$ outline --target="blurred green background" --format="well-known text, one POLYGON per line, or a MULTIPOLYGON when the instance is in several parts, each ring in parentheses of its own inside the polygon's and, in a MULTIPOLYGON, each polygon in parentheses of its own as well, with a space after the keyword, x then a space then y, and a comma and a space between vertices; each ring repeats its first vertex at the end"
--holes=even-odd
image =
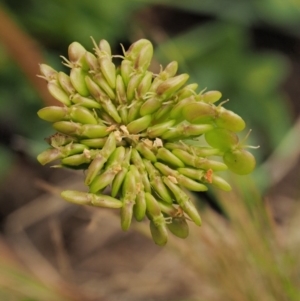
MULTIPOLYGON (((53 133, 48 123, 39 120, 36 111, 50 101, 44 97, 45 88, 41 79, 34 80, 32 70, 38 70, 38 63, 46 63, 63 71, 60 55, 66 55, 68 45, 76 40, 88 49, 92 49, 91 36, 97 41, 103 38, 109 41, 115 53, 121 54, 120 42, 126 47, 136 40, 143 37, 152 41, 155 47, 155 60, 165 65, 173 59, 179 62, 180 72, 188 72, 191 76, 190 82, 199 82, 199 89, 220 90, 224 100, 231 99, 225 106, 242 116, 252 131, 248 142, 252 145, 260 145, 259 149, 253 151, 258 163, 257 169, 247 181, 252 182, 262 200, 266 197, 274 199, 275 217, 285 215, 286 211, 275 196, 288 194, 289 203, 297 202, 299 195, 299 174, 300 134, 298 118, 300 109, 298 97, 300 89, 300 1, 290 0, 184 0, 165 0, 155 1, 139 0, 81 1, 77 0, 49 1, 28 0, 22 2, 15 0, 2 0, 0 4, 0 116, 0 222, 4 231, 8 216, 40 194, 40 190, 32 188, 36 179, 48 180, 53 172, 39 166, 35 158, 47 146, 43 139, 53 133), (29 185, 23 183, 19 177, 28 177, 29 185), (32 175, 28 170, 35 171, 32 175)), ((60 300, 59 297, 32 297, 20 294, 14 299, 9 289, 4 289, 2 300, 60 300)), ((253 187, 245 184, 242 195, 252 194, 253 187)), ((172 300, 203 300, 192 297, 188 296, 172 300)), ((290 298, 281 300, 299 300, 299 295, 291 293, 290 298)), ((225 296, 223 300, 259 300, 255 299, 230 299, 225 296)), ((292 292, 291 285, 288 281, 284 287, 292 292)), ((215 197, 208 195, 207 200, 215 197)), ((60 178, 54 172, 56 180, 60 178)), ((247 130, 240 135, 247 135, 247 130)), ((278 300, 270 298, 261 300, 278 300)))

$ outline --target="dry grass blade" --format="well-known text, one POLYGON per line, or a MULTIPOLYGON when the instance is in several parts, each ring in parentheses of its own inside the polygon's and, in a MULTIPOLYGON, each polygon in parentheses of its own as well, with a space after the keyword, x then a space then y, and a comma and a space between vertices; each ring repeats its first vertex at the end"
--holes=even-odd
POLYGON ((203 221, 203 228, 192 230, 187 242, 182 243, 177 240, 171 240, 172 246, 182 257, 186 264, 198 274, 201 292, 197 300, 209 300, 213 301, 230 300, 236 301, 245 300, 284 301, 299 300, 300 293, 299 289, 300 281, 295 272, 298 254, 295 250, 295 245, 286 246, 279 239, 279 232, 273 220, 267 203, 262 200, 251 181, 247 178, 246 180, 236 180, 240 188, 231 193, 218 193, 218 198, 226 215, 226 219, 209 209, 202 213, 203 221))
POLYGON ((30 298, 30 300, 49 301, 74 301, 83 300, 76 297, 71 291, 65 290, 61 287, 56 286, 45 282, 41 278, 39 279, 31 274, 19 261, 14 255, 11 249, 10 250, 2 237, 0 237, 0 251, 1 255, 0 260, 0 296, 1 300, 11 301, 20 300, 25 300, 25 298, 30 298))

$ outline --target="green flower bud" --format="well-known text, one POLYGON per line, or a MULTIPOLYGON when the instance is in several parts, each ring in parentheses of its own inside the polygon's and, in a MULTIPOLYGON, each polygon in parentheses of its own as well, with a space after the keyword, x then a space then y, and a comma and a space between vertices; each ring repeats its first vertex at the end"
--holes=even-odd
POLYGON ((131 122, 127 125, 127 130, 128 128, 129 133, 136 134, 143 131, 148 128, 152 120, 152 119, 151 115, 147 115, 145 116, 144 116, 131 122))
POLYGON ((232 189, 229 183, 226 181, 221 177, 214 174, 213 173, 212 180, 212 185, 217 187, 217 188, 221 189, 225 191, 231 191, 232 189))
POLYGON ((149 193, 145 194, 147 209, 147 213, 149 217, 150 221, 150 229, 152 237, 155 243, 162 246, 166 244, 168 239, 168 235, 165 223, 165 220, 162 214, 158 203, 154 197, 149 193))
POLYGON ((79 166, 86 163, 90 163, 92 160, 92 156, 90 151, 87 151, 80 154, 73 155, 66 157, 61 160, 62 164, 66 165, 70 167, 71 166, 79 166))
POLYGON ((132 122, 140 116, 139 113, 141 105, 142 107, 143 102, 141 101, 133 100, 133 101, 129 107, 130 107, 127 115, 127 119, 128 123, 132 122))
POLYGON ((254 156, 249 152, 243 149, 235 149, 233 150, 229 150, 225 152, 223 158, 224 162, 228 167, 230 170, 237 174, 241 175, 245 175, 251 173, 254 169, 256 165, 256 162, 254 156))
POLYGON ((168 167, 167 165, 157 162, 156 164, 155 162, 155 167, 164 175, 166 176, 170 176, 174 178, 178 184, 192 191, 207 191, 207 187, 206 186, 191 179, 179 173, 179 172, 168 167))
POLYGON ((117 209, 122 207, 123 205, 121 201, 119 201, 119 200, 107 195, 97 194, 93 194, 94 197, 91 202, 93 206, 108 208, 115 208, 117 209))
POLYGON ((169 179, 169 177, 163 177, 164 182, 173 193, 175 197, 176 200, 184 212, 193 220, 196 225, 201 226, 202 222, 200 217, 195 207, 192 203, 190 199, 183 190, 169 179))
MULTIPOLYGON (((86 50, 81 44, 77 42, 74 42, 70 44, 68 48, 68 57, 71 63, 75 65, 79 63, 86 52, 86 50)), ((80 65, 79 67, 81 67, 80 65)))
POLYGON ((89 92, 94 98, 95 100, 100 101, 101 101, 102 98, 106 96, 105 93, 99 86, 90 76, 86 75, 84 78, 84 82, 86 83, 86 86, 89 92))
POLYGON ((190 146, 185 144, 186 143, 182 143, 184 142, 182 141, 178 142, 168 142, 164 144, 164 147, 171 151, 175 149, 180 149, 190 152, 190 148, 191 148, 190 146))
POLYGON ((66 190, 61 193, 61 197, 67 201, 75 204, 82 205, 91 205, 91 198, 95 196, 94 195, 79 191, 66 190))
POLYGON ((63 157, 69 156, 75 154, 83 152, 83 151, 89 149, 86 146, 79 143, 74 143, 72 142, 68 144, 59 148, 63 157))
MULTIPOLYGON (((121 118, 118 113, 117 109, 110 99, 100 87, 88 76, 86 76, 85 79, 86 84, 91 94, 98 101, 99 101, 102 107, 107 114, 113 118, 115 122, 119 123, 121 122, 121 118)), ((103 118, 103 113, 102 116, 103 118)))
POLYGON ((122 77, 119 73, 116 78, 116 88, 117 100, 118 100, 120 104, 126 104, 127 102, 126 91, 124 82, 122 77))
POLYGON ((107 115, 106 110, 101 110, 101 120, 103 124, 106 124, 110 126, 109 128, 111 128, 115 129, 115 125, 117 124, 115 120, 108 114, 107 115))
POLYGON ((131 76, 133 72, 133 65, 131 61, 125 59, 125 60, 122 61, 120 71, 121 71, 121 75, 125 85, 127 87, 131 76))
POLYGON ((116 70, 114 63, 111 60, 111 59, 106 56, 99 58, 99 63, 101 71, 102 72, 110 87, 113 89, 115 88, 116 70))
POLYGON ((75 94, 75 95, 71 97, 72 102, 76 104, 80 105, 89 109, 100 109, 101 107, 100 103, 92 99, 85 97, 84 97, 79 94, 75 94))
POLYGON ((93 139, 84 139, 80 140, 80 143, 87 146, 87 147, 96 148, 102 148, 104 146, 107 139, 108 138, 95 138, 93 139))
POLYGON ((195 155, 199 157, 207 157, 211 156, 220 155, 221 154, 219 149, 215 148, 207 147, 202 147, 193 145, 189 145, 186 143, 190 142, 187 140, 186 139, 184 144, 183 141, 177 142, 172 142, 174 143, 169 142, 164 145, 165 147, 166 148, 170 150, 179 149, 189 152, 191 154, 195 155))
POLYGON ((136 90, 137 94, 137 96, 141 99, 143 98, 148 91, 151 85, 153 76, 153 73, 149 71, 146 71, 136 90))
POLYGON ((205 139, 208 144, 222 151, 226 151, 226 150, 230 149, 238 144, 239 140, 238 136, 234 133, 226 129, 217 128, 205 134, 205 139))
POLYGON ((124 159, 123 160, 121 164, 121 171, 117 174, 112 183, 111 191, 111 195, 114 197, 117 196, 123 183, 123 182, 128 171, 129 170, 131 153, 131 149, 125 149, 124 159))
POLYGON ((69 111, 70 119, 83 124, 96 124, 98 123, 92 112, 86 108, 79 106, 74 106, 69 109, 69 111))
POLYGON ((121 209, 121 227, 123 231, 128 231, 129 228, 131 224, 133 213, 133 211, 134 201, 125 201, 123 197, 122 199, 123 205, 121 209))
POLYGON ((167 243, 168 239, 168 235, 166 225, 162 222, 164 219, 162 215, 158 220, 160 222, 155 222, 152 220, 150 220, 150 230, 154 243, 160 246, 164 246, 167 243))
MULTIPOLYGON (((126 152, 125 147, 121 146, 118 146, 112 153, 109 157, 106 165, 106 169, 113 168, 114 168, 115 165, 122 165, 124 157, 126 152)), ((113 145, 112 149, 114 147, 113 145)), ((110 151, 109 149, 108 151, 110 151)))
POLYGON ((209 124, 202 124, 198 125, 192 124, 187 124, 182 126, 183 127, 182 132, 182 136, 186 138, 195 136, 199 136, 213 129, 215 127, 209 124))
POLYGON ((105 144, 102 149, 101 152, 105 158, 109 158, 116 148, 116 140, 115 133, 113 132, 111 133, 110 133, 105 143, 105 144))
POLYGON ((161 105, 160 109, 159 109, 154 113, 153 118, 153 124, 157 124, 165 122, 169 120, 170 120, 170 113, 174 105, 172 102, 167 102, 169 103, 163 104, 161 105))
POLYGON ((128 113, 127 106, 125 105, 121 105, 117 108, 119 109, 119 114, 121 119, 121 123, 125 125, 129 124, 128 123, 128 113))
POLYGON ((108 135, 109 131, 107 127, 102 125, 93 125, 85 124, 83 125, 78 123, 65 121, 54 122, 53 126, 56 130, 64 134, 71 135, 73 135, 81 137, 91 138, 104 137, 108 135))
POLYGON ((181 174, 186 176, 192 179, 194 179, 198 181, 202 181, 203 177, 205 173, 204 170, 197 169, 191 168, 178 168, 177 171, 181 174))
POLYGON ((206 147, 197 147, 195 146, 191 148, 190 152, 193 153, 199 157, 207 157, 211 156, 220 155, 220 150, 216 148, 206 147))
POLYGON ((127 59, 133 62, 135 62, 138 57, 139 56, 141 51, 146 47, 146 48, 149 47, 149 44, 152 48, 152 45, 150 41, 145 39, 140 39, 132 44, 129 48, 124 54, 125 55, 125 59, 127 59))
POLYGON ((135 204, 133 208, 133 214, 136 220, 138 221, 142 221, 145 216, 146 212, 146 203, 144 187, 141 179, 140 174, 136 166, 132 165, 131 164, 130 168, 135 178, 137 195, 136 197, 135 204))
POLYGON ((217 109, 218 114, 215 120, 215 122, 218 127, 223 128, 229 130, 233 132, 239 132, 245 129, 245 123, 243 119, 238 115, 233 112, 222 107, 221 107, 217 109))
POLYGON ((97 71, 98 71, 100 67, 97 59, 95 55, 90 52, 87 51, 84 56, 84 58, 90 70, 97 71))
POLYGON ((42 77, 46 79, 48 82, 51 81, 55 81, 57 80, 57 76, 58 72, 56 70, 49 66, 45 64, 40 64, 39 67, 40 67, 40 71, 42 75, 42 77))
POLYGON ((60 158, 61 157, 61 153, 59 149, 52 148, 44 151, 40 154, 38 155, 37 160, 38 160, 40 164, 44 165, 60 158))
POLYGON ((173 204, 169 204, 162 201, 158 200, 158 203, 162 213, 165 215, 172 217, 178 216, 180 210, 177 209, 173 204))
POLYGON ((158 218, 162 216, 161 210, 157 200, 155 199, 153 195, 147 192, 145 194, 147 208, 147 212, 152 220, 156 218, 158 218))
POLYGON ((68 95, 72 95, 76 92, 72 84, 69 76, 63 72, 59 72, 57 78, 60 85, 63 89, 68 95))
POLYGON ((70 79, 72 84, 75 89, 80 95, 85 97, 90 95, 90 93, 85 82, 85 77, 87 76, 87 72, 81 68, 72 68, 70 74, 70 79))
POLYGON ((102 169, 104 165, 110 156, 114 151, 116 148, 116 142, 114 133, 111 133, 105 143, 101 151, 99 151, 92 162, 87 169, 85 183, 86 185, 90 185, 97 175, 102 169))
POLYGON ((73 135, 80 135, 80 133, 81 125, 77 123, 66 121, 58 121, 60 122, 56 122, 53 124, 53 128, 59 132, 64 133, 62 134, 73 135))
POLYGON ((163 82, 157 87, 156 92, 159 95, 163 97, 163 99, 165 99, 169 97, 173 94, 185 84, 189 77, 189 75, 187 74, 182 74, 168 79, 163 82))
POLYGON ((116 98, 114 90, 110 86, 105 78, 102 73, 96 73, 93 79, 97 85, 99 85, 100 88, 103 89, 103 90, 111 100, 114 100, 116 98))
POLYGON ((153 53, 153 47, 151 43, 150 42, 144 46, 140 51, 134 63, 134 68, 140 72, 146 71, 150 64, 152 59, 153 53))
POLYGON ((115 122, 120 124, 122 120, 116 107, 108 97, 105 97, 101 99, 101 104, 103 108, 108 115, 112 117, 115 122))
POLYGON ((213 126, 209 124, 193 125, 188 122, 184 121, 170 129, 164 133, 161 137, 166 140, 171 140, 183 138, 186 138, 194 136, 199 136, 215 128, 213 126))
POLYGON ((123 231, 127 231, 129 229, 131 222, 133 214, 133 208, 138 191, 137 190, 135 177, 134 173, 130 168, 125 177, 122 188, 122 193, 123 197, 122 198, 123 206, 121 210, 121 226, 123 231))
POLYGON ((158 76, 156 77, 155 77, 150 87, 148 92, 156 92, 157 89, 160 84, 164 82, 164 80, 163 80, 158 76))
POLYGON ((144 159, 143 161, 149 176, 150 180, 150 184, 154 190, 158 195, 164 202, 172 204, 172 197, 170 193, 166 187, 163 182, 160 174, 158 170, 154 167, 150 161, 144 159))
POLYGON ((178 69, 178 65, 177 61, 173 61, 169 63, 162 72, 159 73, 159 77, 164 80, 165 80, 174 76, 175 76, 178 69))
POLYGON ((122 170, 122 166, 121 166, 125 153, 125 148, 121 146, 116 149, 115 150, 111 155, 107 161, 105 171, 99 175, 96 176, 90 185, 90 192, 95 193, 103 189, 112 183, 116 175, 122 170))
POLYGON ((182 161, 186 165, 201 169, 205 169, 206 170, 211 169, 216 171, 220 171, 227 170, 227 165, 221 162, 210 160, 206 159, 208 158, 203 158, 192 155, 187 152, 183 150, 177 149, 173 150, 172 153, 182 161))
POLYGON ((158 159, 167 163, 171 165, 171 166, 178 167, 184 167, 184 163, 175 155, 171 152, 165 148, 159 148, 157 152, 157 157, 158 159))
POLYGON ((145 141, 144 141, 137 144, 136 148, 142 156, 152 162, 156 162, 157 160, 155 153, 152 151, 145 141))
POLYGON ((174 217, 173 219, 172 217, 172 222, 166 224, 171 233, 172 233, 176 236, 184 239, 188 237, 189 233, 189 227, 186 221, 185 217, 174 217))
POLYGON ((109 56, 111 56, 111 48, 107 40, 103 39, 101 39, 99 43, 99 49, 104 53, 105 53, 109 56))
POLYGON ((136 149, 132 149, 131 157, 131 161, 137 168, 141 176, 142 182, 144 186, 145 192, 151 192, 151 187, 144 163, 141 157, 136 149))
POLYGON ((109 169, 105 171, 101 174, 97 175, 89 186, 90 189, 88 190, 92 193, 95 193, 100 191, 102 190, 109 185, 110 185, 117 174, 122 169, 120 165, 118 166, 120 167, 116 166, 115 169, 109 169))
POLYGON ((160 108, 162 103, 162 99, 160 99, 156 96, 153 96, 145 101, 143 105, 141 107, 140 111, 140 115, 143 116, 154 113, 155 112, 160 108))
POLYGON ((68 109, 65 107, 51 106, 40 109, 38 112, 38 116, 42 119, 49 122, 55 122, 63 120, 67 115, 68 113, 68 109))
POLYGON ((80 205, 90 205, 99 207, 112 208, 120 208, 122 207, 122 203, 118 200, 114 198, 107 195, 99 195, 88 193, 78 191, 66 190, 61 193, 62 198, 69 202, 74 203, 80 205))
POLYGON ((67 108, 65 107, 50 106, 42 109, 38 111, 38 114, 40 118, 50 122, 55 122, 63 120, 71 120, 85 124, 85 123, 90 124, 97 124, 97 121, 92 113, 87 109, 79 106, 67 108))
POLYGON ((221 99, 222 95, 221 92, 217 91, 208 91, 201 95, 202 96, 201 98, 204 102, 208 103, 212 103, 211 104, 216 102, 221 99))
POLYGON ((118 194, 122 185, 126 175, 129 169, 123 166, 120 172, 114 177, 112 184, 111 195, 114 197, 116 197, 118 194))
POLYGON ((52 96, 63 104, 67 106, 71 105, 71 102, 68 95, 60 86, 57 82, 50 81, 52 82, 48 82, 47 86, 48 90, 52 96))
POLYGON ((175 120, 171 120, 160 124, 157 124, 151 127, 148 127, 147 132, 147 133, 150 138, 154 138, 162 136, 165 132, 169 130, 172 125, 176 122, 175 120))
POLYGON ((127 93, 126 91, 127 101, 130 103, 135 96, 135 94, 140 83, 143 78, 143 74, 135 74, 131 76, 127 85, 127 93))
POLYGON ((183 117, 188 121, 191 123, 195 124, 204 123, 208 123, 212 121, 215 116, 215 111, 212 105, 202 102, 197 102, 186 105, 183 109, 182 112, 183 117))
POLYGON ((193 95, 179 101, 176 105, 173 106, 171 111, 170 112, 170 117, 175 119, 180 120, 183 118, 182 113, 183 108, 184 108, 188 105, 186 104, 196 103, 196 99, 194 95, 193 95))
POLYGON ((80 136, 82 137, 91 138, 98 138, 105 137, 109 134, 109 130, 106 126, 100 125, 95 125, 85 124, 81 126, 80 136))
POLYGON ((179 103, 182 99, 189 98, 189 97, 195 95, 195 91, 198 87, 198 84, 194 83, 186 86, 179 90, 176 94, 176 98, 179 103))
POLYGON ((107 159, 100 151, 91 162, 91 163, 88 168, 86 173, 85 184, 89 186, 96 177, 98 174, 102 169, 107 160, 107 159))
POLYGON ((137 221, 142 221, 144 218, 146 214, 146 204, 145 191, 143 190, 141 190, 137 195, 135 202, 135 204, 133 208, 133 212, 134 216, 137 221))

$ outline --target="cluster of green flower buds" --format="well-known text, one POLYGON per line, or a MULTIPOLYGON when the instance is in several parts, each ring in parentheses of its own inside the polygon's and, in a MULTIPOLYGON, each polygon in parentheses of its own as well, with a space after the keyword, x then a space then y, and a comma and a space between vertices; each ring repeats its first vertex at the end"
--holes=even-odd
POLYGON ((72 43, 68 50, 68 59, 64 58, 64 64, 70 68, 70 75, 60 72, 44 64, 40 65, 41 77, 47 80, 49 92, 64 106, 50 106, 39 110, 38 117, 52 123, 57 133, 48 138, 49 148, 38 156, 38 161, 43 165, 59 159, 57 166, 85 170, 85 183, 88 188, 87 192, 66 190, 61 195, 65 200, 78 204, 120 209, 121 226, 124 231, 128 230, 133 218, 141 222, 146 216, 150 221, 150 230, 155 243, 159 245, 167 244, 168 230, 177 236, 183 238, 187 237, 189 231, 187 220, 193 221, 197 225, 201 226, 201 218, 187 191, 206 191, 211 184, 227 192, 232 188, 217 172, 229 169, 238 174, 248 174, 255 168, 255 160, 252 154, 245 149, 236 133, 245 129, 245 123, 241 117, 222 106, 224 101, 216 107, 215 103, 222 97, 220 91, 196 92, 198 85, 194 83, 186 85, 189 75, 185 74, 176 75, 178 67, 177 61, 171 62, 156 75, 148 70, 153 54, 153 46, 147 39, 141 39, 131 45, 121 58, 121 64, 117 67, 113 61, 113 56, 108 42, 102 39, 98 45, 93 40, 95 53, 90 52, 77 42, 72 43))

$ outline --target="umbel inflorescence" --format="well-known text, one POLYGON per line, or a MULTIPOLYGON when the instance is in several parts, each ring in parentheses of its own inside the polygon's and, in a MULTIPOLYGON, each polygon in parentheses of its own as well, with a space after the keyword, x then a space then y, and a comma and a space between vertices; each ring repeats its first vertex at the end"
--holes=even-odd
POLYGON ((168 230, 179 237, 184 238, 188 236, 188 220, 200 226, 202 219, 186 191, 206 191, 211 184, 227 192, 232 188, 217 172, 229 169, 238 174, 248 174, 255 168, 255 160, 252 154, 245 150, 236 133, 245 129, 245 123, 241 117, 222 106, 225 102, 215 105, 221 98, 221 93, 217 91, 207 91, 196 92, 198 85, 194 83, 186 85, 189 75, 184 73, 177 75, 178 64, 174 60, 157 74, 148 70, 153 54, 153 47, 150 41, 142 39, 134 43, 124 53, 119 67, 114 64, 109 43, 102 39, 98 45, 94 42, 94 53, 89 52, 77 42, 72 43, 68 50, 68 59, 64 58, 64 65, 70 67, 70 75, 60 72, 44 64, 40 65, 41 77, 48 81, 48 91, 64 106, 50 106, 39 110, 38 115, 41 119, 51 122, 57 133, 48 138, 50 148, 38 155, 38 160, 43 165, 56 160, 61 160, 55 167, 65 167, 85 170, 85 182, 89 192, 67 190, 62 192, 61 197, 72 203, 120 209, 121 226, 124 231, 129 229, 133 217, 138 221, 142 221, 146 216, 150 221, 150 229, 154 242, 162 246, 167 242, 168 230))

